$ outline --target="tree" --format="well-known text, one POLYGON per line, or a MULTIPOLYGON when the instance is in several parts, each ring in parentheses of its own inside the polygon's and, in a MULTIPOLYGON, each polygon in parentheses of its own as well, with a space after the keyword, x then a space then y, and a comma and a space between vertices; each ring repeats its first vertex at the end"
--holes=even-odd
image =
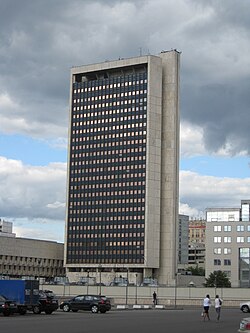
POLYGON ((209 277, 204 280, 206 281, 204 284, 205 287, 223 287, 227 288, 231 287, 231 283, 226 274, 226 273, 219 270, 220 271, 215 271, 212 273, 210 273, 209 277))
POLYGON ((192 273, 192 275, 197 276, 205 276, 205 272, 204 268, 196 266, 197 267, 193 267, 191 266, 186 269, 192 273))

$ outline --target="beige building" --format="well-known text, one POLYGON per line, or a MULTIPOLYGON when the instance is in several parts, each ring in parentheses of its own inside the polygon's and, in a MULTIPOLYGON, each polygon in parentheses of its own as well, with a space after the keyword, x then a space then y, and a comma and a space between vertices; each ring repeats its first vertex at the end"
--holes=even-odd
POLYGON ((205 244, 206 226, 206 220, 200 219, 192 219, 194 220, 189 220, 189 243, 194 243, 205 244))
POLYGON ((163 52, 157 56, 144 56, 76 67, 71 69, 69 142, 68 157, 67 205, 65 249, 65 265, 69 279, 74 282, 88 274, 101 276, 104 280, 115 274, 128 276, 130 280, 140 282, 146 277, 156 278, 160 284, 173 284, 177 267, 177 244, 179 169, 179 70, 180 54, 176 51, 163 52))
POLYGON ((2 236, 0 239, 0 276, 15 278, 29 277, 47 280, 51 280, 56 276, 61 276, 65 275, 65 270, 63 266, 63 258, 64 244, 51 241, 39 240, 23 238, 2 236))

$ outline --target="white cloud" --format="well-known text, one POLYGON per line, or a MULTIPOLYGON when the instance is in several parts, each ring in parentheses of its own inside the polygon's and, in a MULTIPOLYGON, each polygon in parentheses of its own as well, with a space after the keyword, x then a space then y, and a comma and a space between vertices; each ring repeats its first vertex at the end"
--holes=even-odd
POLYGON ((7 108, 5 109, 10 109, 17 108, 18 106, 14 100, 12 100, 8 93, 1 93, 0 96, 0 109, 7 108))
POLYGON ((224 178, 200 175, 194 172, 186 171, 180 171, 180 201, 181 203, 180 208, 182 212, 189 211, 189 209, 196 209, 200 216, 200 212, 204 212, 206 208, 213 207, 240 207, 241 200, 245 199, 249 199, 250 187, 250 178, 241 179, 239 178, 224 178))
POLYGON ((56 201, 56 202, 48 204, 47 205, 48 208, 53 209, 62 208, 63 207, 64 208, 65 207, 65 203, 60 202, 56 201))
POLYGON ((44 167, 37 167, 24 165, 21 161, 9 160, 3 157, 0 157, 0 183, 1 187, 0 210, 2 216, 10 216, 14 218, 18 218, 27 217, 31 219, 40 218, 48 219, 63 220, 65 215, 66 171, 66 163, 52 163, 44 167), (58 209, 50 209, 53 207, 58 209))
POLYGON ((192 217, 197 218, 204 218, 204 211, 200 211, 194 207, 193 208, 191 207, 187 204, 180 203, 179 208, 179 214, 188 215, 190 218, 191 219, 192 217))
POLYGON ((187 123, 188 122, 182 122, 180 128, 180 136, 181 156, 184 157, 192 157, 194 156, 206 154, 206 151, 203 142, 203 130, 201 127, 187 123))
POLYGON ((13 231, 17 237, 48 240, 62 242, 64 242, 64 222, 58 220, 56 224, 54 220, 47 220, 42 222, 37 219, 32 220, 26 219, 12 219, 13 225, 13 231))

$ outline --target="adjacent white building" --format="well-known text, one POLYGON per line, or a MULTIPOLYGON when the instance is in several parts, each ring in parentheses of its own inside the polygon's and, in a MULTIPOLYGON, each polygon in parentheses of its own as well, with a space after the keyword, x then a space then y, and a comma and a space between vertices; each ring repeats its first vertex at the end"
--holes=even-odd
POLYGON ((241 208, 210 208, 206 209, 206 277, 208 277, 210 273, 218 270, 225 271, 233 287, 250 287, 250 200, 241 200, 241 208))
POLYGON ((13 228, 13 223, 11 222, 6 221, 2 219, 0 219, 0 236, 11 237, 15 237, 16 235, 16 234, 12 232, 13 228))

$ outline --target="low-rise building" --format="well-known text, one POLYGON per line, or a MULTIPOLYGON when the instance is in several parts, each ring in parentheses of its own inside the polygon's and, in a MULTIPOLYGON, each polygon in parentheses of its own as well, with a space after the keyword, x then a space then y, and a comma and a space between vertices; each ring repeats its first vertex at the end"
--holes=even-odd
POLYGON ((226 273, 231 282, 232 287, 250 287, 250 200, 241 200, 241 208, 210 208, 206 209, 206 275, 207 278, 212 272, 220 270, 226 273))
POLYGON ((0 275, 3 279, 7 277, 14 278, 20 278, 24 277, 29 278, 36 278, 48 281, 52 280, 56 276, 65 276, 65 270, 63 266, 64 244, 51 241, 14 237, 15 236, 10 237, 11 232, 7 232, 5 237, 5 232, 2 232, 0 239, 0 275))
POLYGON ((0 236, 11 237, 15 237, 16 235, 16 234, 12 232, 13 226, 12 222, 9 222, 2 219, 0 219, 0 236))

